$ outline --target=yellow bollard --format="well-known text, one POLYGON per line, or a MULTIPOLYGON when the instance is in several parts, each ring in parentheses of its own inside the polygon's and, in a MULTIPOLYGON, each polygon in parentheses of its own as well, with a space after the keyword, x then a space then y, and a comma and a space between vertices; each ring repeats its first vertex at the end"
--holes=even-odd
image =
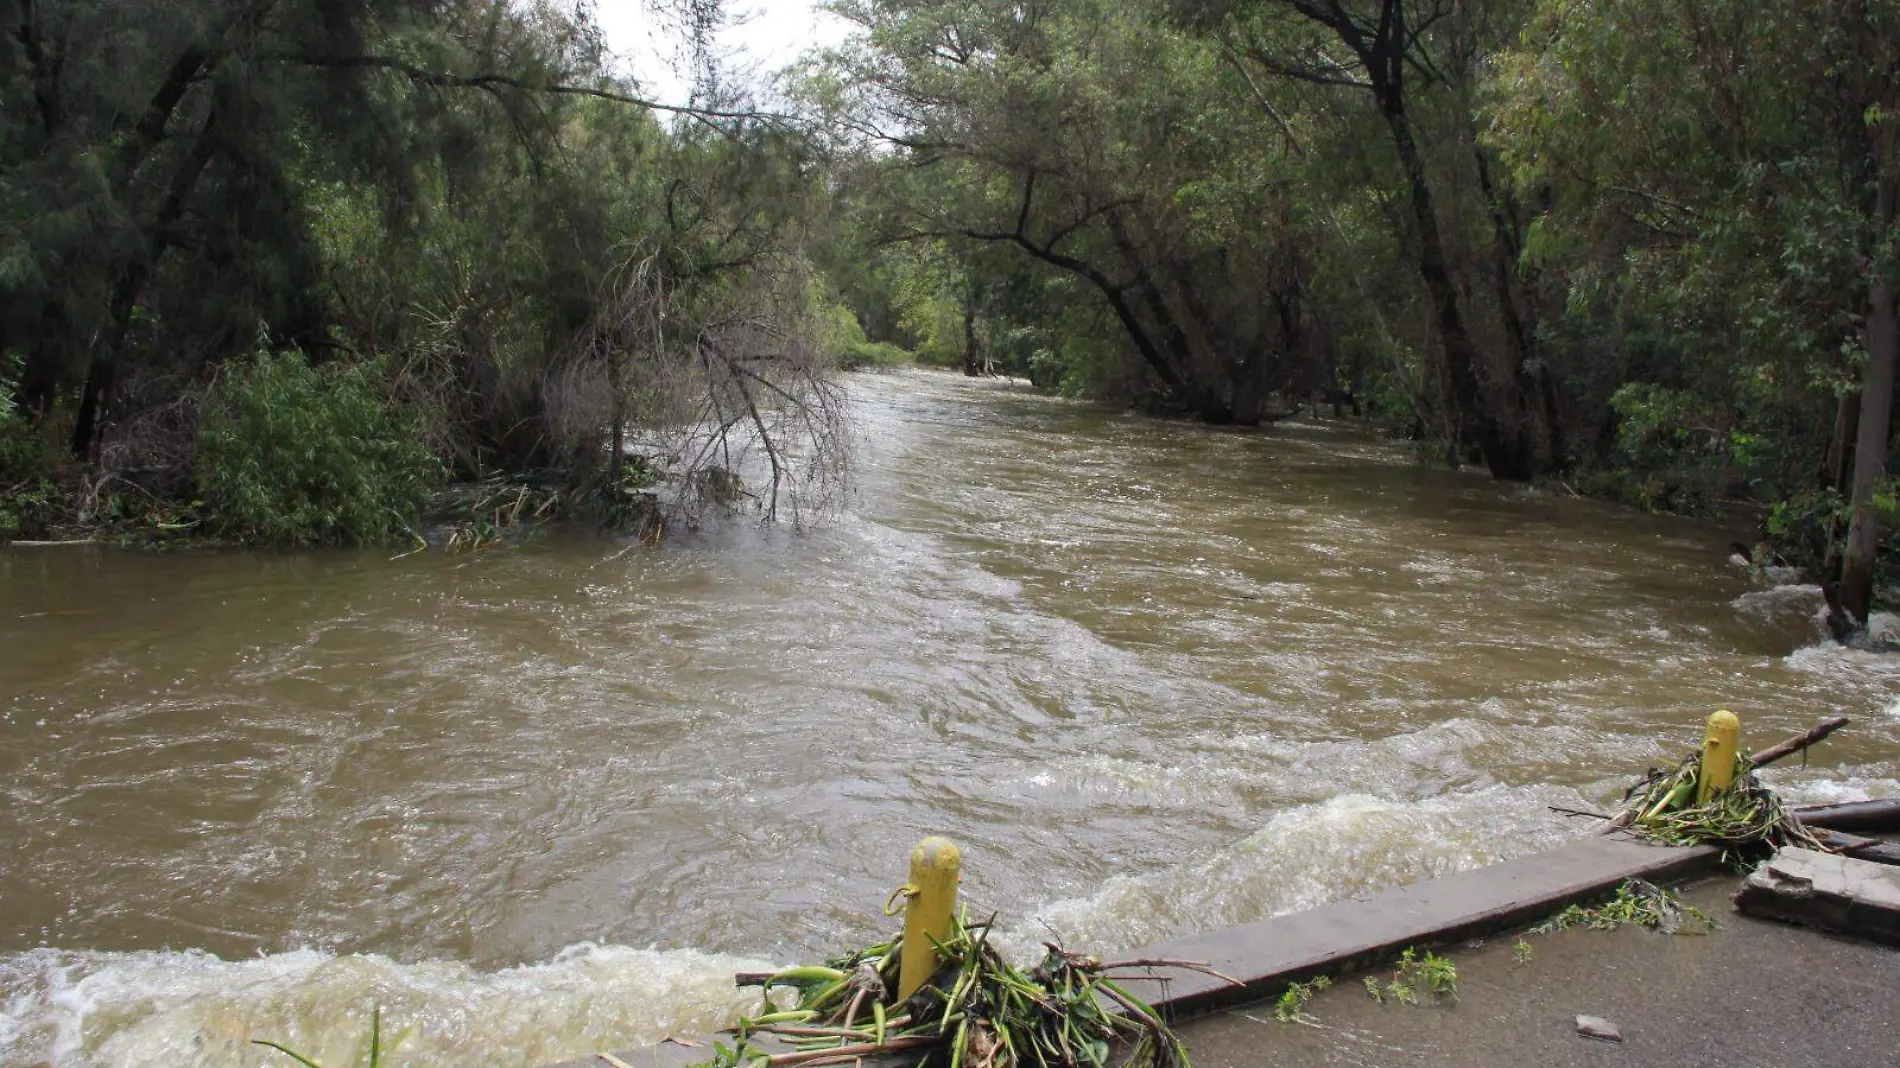
POLYGON ((1738 717, 1730 711, 1718 710, 1709 717, 1698 779, 1697 805, 1701 805, 1728 788, 1733 783, 1741 727, 1738 717))
POLYGON ((933 836, 921 840, 911 852, 909 884, 906 888, 905 922, 901 949, 898 1000, 906 999, 930 980, 940 964, 935 944, 948 941, 952 935, 960 868, 960 853, 956 845, 945 838, 933 836))

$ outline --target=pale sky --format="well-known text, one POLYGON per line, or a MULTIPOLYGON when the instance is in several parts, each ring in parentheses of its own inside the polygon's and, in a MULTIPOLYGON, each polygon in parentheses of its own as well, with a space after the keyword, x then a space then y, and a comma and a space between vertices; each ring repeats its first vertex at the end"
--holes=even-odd
MULTIPOLYGON (((813 0, 727 0, 735 24, 724 29, 718 39, 728 70, 754 68, 765 76, 791 62, 808 48, 835 45, 847 35, 851 25, 819 9, 813 0)), ((687 77, 674 69, 680 44, 669 36, 669 29, 650 14, 643 0, 596 0, 596 15, 610 45, 656 102, 675 104, 684 103, 689 89, 687 77)))

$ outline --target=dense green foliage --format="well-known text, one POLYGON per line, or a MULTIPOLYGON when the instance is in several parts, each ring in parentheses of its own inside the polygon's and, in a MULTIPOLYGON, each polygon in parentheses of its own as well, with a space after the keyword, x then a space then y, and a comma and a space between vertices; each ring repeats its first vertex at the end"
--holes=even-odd
MULTIPOLYGON (((1221 423, 1264 423, 1318 403, 1367 415, 1454 464, 1479 463, 1501 479, 1550 478, 1651 509, 1754 512, 1780 550, 1828 576, 1838 621, 1863 622, 1897 485, 1887 474, 1900 316, 1893 304, 1900 200, 1900 2, 1873 0, 1668 5, 1632 0, 832 0, 858 34, 786 75, 784 115, 761 115, 710 76, 685 111, 649 106, 613 68, 585 3, 194 0, 141 8, 83 0, 21 4, 0 52, 7 101, 0 153, 0 315, 14 415, 1 429, 13 529, 32 494, 108 473, 160 501, 207 500, 193 455, 207 388, 264 333, 272 351, 303 350, 313 364, 375 364, 383 402, 421 420, 420 439, 455 479, 558 471, 571 484, 612 482, 629 458, 682 495, 709 484, 774 514, 784 491, 831 487, 839 453, 777 445, 839 437, 829 369, 924 364, 1026 375, 1043 388, 1221 423), (34 452, 64 435, 87 477, 34 452)), ((702 32, 718 3, 677 3, 702 32)))
POLYGON ((791 464, 835 465, 835 415, 815 327, 818 300, 806 249, 823 212, 821 173, 807 141, 707 90, 696 109, 649 106, 612 69, 588 7, 553 3, 203 0, 137 6, 81 0, 15 5, 0 43, 0 328, 6 358, 9 528, 24 529, 22 502, 49 485, 55 524, 97 525, 104 485, 167 513, 202 501, 206 530, 275 542, 383 540, 408 528, 418 495, 416 447, 459 480, 530 474, 557 484, 596 483, 632 457, 658 464, 682 488, 710 465, 756 485, 761 509, 830 476, 794 477, 791 464), (307 354, 314 378, 286 358, 243 371, 261 331, 266 349, 307 354), (371 428, 404 437, 400 459, 359 442, 371 428), (22 422, 46 449, 33 464, 17 463, 22 422), (809 432, 819 444, 791 456, 770 439, 809 432), (357 442, 350 450, 318 447, 328 436, 357 442), (246 388, 269 400, 269 411, 245 403, 246 388))
POLYGON ((241 540, 268 543, 333 542, 375 543, 389 541, 415 529, 421 511, 440 476, 440 466, 423 443, 419 419, 393 405, 381 380, 384 370, 375 363, 333 363, 314 368, 295 352, 279 355, 260 353, 249 366, 230 366, 210 392, 199 425, 197 479, 209 514, 221 531, 241 540))

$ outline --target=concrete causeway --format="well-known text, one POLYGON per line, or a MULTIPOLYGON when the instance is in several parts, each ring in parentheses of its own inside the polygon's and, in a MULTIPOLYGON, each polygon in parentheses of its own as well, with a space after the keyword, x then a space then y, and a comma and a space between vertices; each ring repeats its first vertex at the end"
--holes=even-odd
POLYGON ((1892 1016, 1900 1004, 1900 951, 1735 913, 1729 901, 1741 880, 1722 875, 1685 890, 1683 896, 1721 924, 1709 935, 1669 935, 1629 927, 1609 932, 1578 928, 1526 939, 1530 959, 1522 960, 1510 936, 1448 951, 1458 971, 1458 1000, 1418 1006, 1375 1002, 1357 981, 1347 980, 1313 997, 1304 1007, 1312 1026, 1279 1022, 1270 1003, 1242 1007, 1191 1020, 1179 1028, 1196 1068, 1710 1068, 1896 1068, 1900 1063, 1892 1016), (1608 1018, 1623 1035, 1620 1043, 1584 1037, 1576 1032, 1579 1014, 1608 1018))

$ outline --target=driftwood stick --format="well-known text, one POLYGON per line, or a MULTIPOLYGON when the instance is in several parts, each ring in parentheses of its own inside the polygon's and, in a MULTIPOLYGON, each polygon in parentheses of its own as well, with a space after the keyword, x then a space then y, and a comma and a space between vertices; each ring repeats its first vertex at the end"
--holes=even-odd
POLYGON ((1122 970, 1169 968, 1187 970, 1203 973, 1222 980, 1236 987, 1245 987, 1245 983, 1213 968, 1208 962, 1157 958, 1151 959, 1144 958, 1109 962, 1101 965, 1099 969, 1103 972, 1122 970))
MULTIPOLYGON (((1830 852, 1889 865, 1900 865, 1900 846, 1877 839, 1861 837, 1841 831, 1812 827, 1800 824, 1830 852)), ((1794 822, 1801 823, 1797 817, 1794 822)))
POLYGON ((860 1057, 909 1049, 941 1042, 940 1037, 912 1037, 892 1038, 883 1043, 865 1043, 775 1055, 768 1058, 768 1064, 775 1066, 799 1065, 836 1060, 850 1060, 860 1057))
POLYGON ((1754 766, 1761 767, 1808 748, 1849 723, 1848 717, 1838 716, 1821 722, 1803 734, 1792 737, 1753 755, 1750 760, 1754 766))
MULTIPOLYGON (((1808 831, 1830 851, 1841 853, 1851 853, 1882 844, 1878 839, 1866 838, 1844 832, 1825 828, 1809 827, 1808 831)), ((1797 823, 1801 822, 1798 818, 1790 817, 1797 823)))

